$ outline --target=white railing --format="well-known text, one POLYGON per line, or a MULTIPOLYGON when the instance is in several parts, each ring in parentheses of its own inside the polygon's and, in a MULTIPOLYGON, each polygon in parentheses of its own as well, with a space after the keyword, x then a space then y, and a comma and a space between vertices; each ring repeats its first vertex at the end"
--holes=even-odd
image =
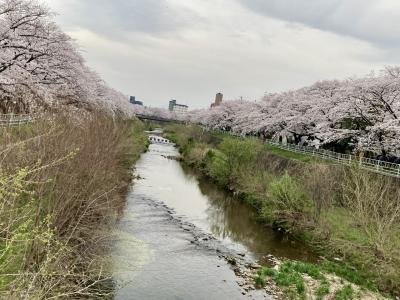
POLYGON ((352 164, 357 163, 361 168, 365 169, 385 175, 397 177, 400 177, 400 166, 399 164, 382 161, 368 158, 355 156, 355 155, 339 153, 327 150, 321 149, 317 149, 313 147, 306 146, 302 146, 291 144, 285 144, 267 139, 266 143, 278 148, 285 150, 302 154, 305 154, 324 159, 335 161, 342 164, 352 164))
POLYGON ((18 126, 34 122, 36 120, 36 116, 35 115, 27 114, 0 114, 0 127, 18 126))
MULTIPOLYGON (((266 140, 266 143, 277 148, 297 153, 310 155, 322 159, 330 160, 342 164, 350 165, 351 164, 358 164, 361 168, 385 175, 400 178, 400 164, 392 163, 379 160, 356 156, 355 155, 339 153, 323 149, 318 149, 314 147, 307 146, 303 146, 292 144, 286 144, 279 142, 271 140, 266 140)), ((225 133, 237 137, 244 138, 244 136, 233 132, 220 130, 212 130, 213 131, 225 133)), ((210 131, 210 128, 203 127, 203 130, 210 131)))

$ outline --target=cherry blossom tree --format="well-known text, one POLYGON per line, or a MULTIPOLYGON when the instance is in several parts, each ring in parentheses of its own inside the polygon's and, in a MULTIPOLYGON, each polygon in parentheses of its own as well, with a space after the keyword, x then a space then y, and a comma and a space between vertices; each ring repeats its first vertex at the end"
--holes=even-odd
POLYGON ((237 100, 225 102, 220 106, 209 109, 191 112, 189 119, 193 122, 215 129, 229 130, 240 134, 250 134, 268 138, 276 138, 280 136, 291 139, 295 143, 303 143, 313 145, 340 148, 335 146, 341 144, 341 151, 367 151, 376 153, 384 157, 391 155, 400 156, 400 147, 397 142, 400 138, 400 67, 388 67, 377 74, 372 73, 360 78, 353 78, 342 80, 319 81, 311 86, 292 91, 272 94, 267 94, 257 103, 237 100))
POLYGON ((128 101, 128 97, 111 88, 94 72, 87 67, 74 41, 57 26, 52 19, 52 12, 42 4, 35 0, 0 0, 0 112, 27 113, 43 110, 56 109, 65 109, 69 107, 106 110, 113 113, 124 114, 130 116, 134 115, 134 110, 128 101))

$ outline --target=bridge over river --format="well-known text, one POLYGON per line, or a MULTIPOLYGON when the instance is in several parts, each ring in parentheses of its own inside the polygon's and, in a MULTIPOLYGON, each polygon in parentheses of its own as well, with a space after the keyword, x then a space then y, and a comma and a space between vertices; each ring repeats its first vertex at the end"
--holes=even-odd
POLYGON ((141 114, 136 114, 136 117, 141 120, 144 121, 149 121, 163 123, 185 123, 185 122, 178 120, 161 117, 157 116, 153 116, 141 114))

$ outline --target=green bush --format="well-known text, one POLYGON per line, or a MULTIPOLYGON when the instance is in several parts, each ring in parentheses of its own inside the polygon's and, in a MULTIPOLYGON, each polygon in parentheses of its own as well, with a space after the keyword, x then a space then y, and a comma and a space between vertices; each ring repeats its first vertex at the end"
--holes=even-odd
POLYGON ((248 165, 254 161, 260 148, 260 144, 253 140, 248 139, 244 140, 234 139, 236 138, 227 137, 229 138, 224 138, 223 142, 220 144, 219 148, 226 156, 226 162, 228 166, 231 173, 235 172, 240 167, 248 165))
POLYGON ((292 177, 286 173, 285 175, 272 181, 269 188, 269 198, 263 207, 262 212, 265 218, 273 222, 278 222, 283 227, 287 227, 284 229, 289 229, 290 225, 302 225, 309 222, 303 222, 311 218, 314 205, 308 194, 302 190, 297 181, 292 177))
POLYGON ((209 150, 206 155, 205 160, 205 167, 208 175, 220 185, 225 187, 229 185, 230 171, 225 154, 220 151, 216 150, 209 150))

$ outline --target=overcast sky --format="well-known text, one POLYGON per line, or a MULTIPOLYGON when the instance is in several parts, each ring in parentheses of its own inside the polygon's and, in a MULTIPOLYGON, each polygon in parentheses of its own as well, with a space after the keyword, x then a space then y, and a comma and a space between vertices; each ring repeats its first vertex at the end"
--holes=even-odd
POLYGON ((372 70, 378 70, 387 65, 400 64, 400 0, 46 0, 50 7, 58 14, 56 19, 65 31, 77 40, 90 67, 97 71, 110 85, 126 94, 135 96, 150 106, 167 107, 169 99, 173 98, 192 107, 208 107, 217 92, 223 92, 226 99, 244 98, 250 100, 260 99, 265 92, 274 92, 301 87, 322 79, 345 78, 355 75, 363 75, 372 70))

